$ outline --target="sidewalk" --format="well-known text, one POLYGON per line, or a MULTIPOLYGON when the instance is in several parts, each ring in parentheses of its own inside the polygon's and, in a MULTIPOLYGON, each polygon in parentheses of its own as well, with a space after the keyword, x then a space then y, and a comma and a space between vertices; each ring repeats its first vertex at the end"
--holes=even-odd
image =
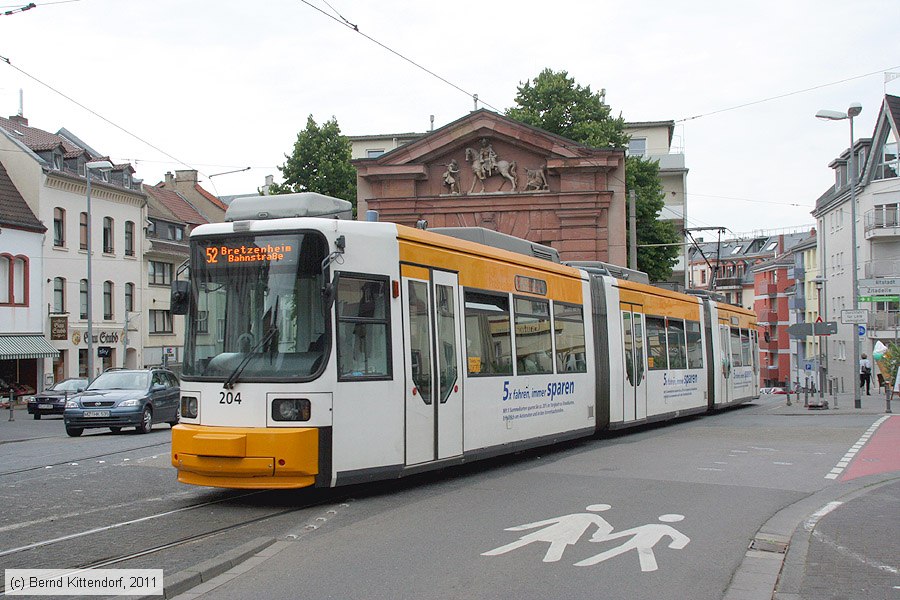
MULTIPOLYGON (((858 443, 860 450, 836 483, 778 512, 760 528, 724 596, 725 600, 848 600, 862 599, 900 600, 900 539, 898 535, 897 516, 900 512, 900 415, 884 415, 884 396, 862 396, 862 409, 853 409, 853 397, 852 393, 838 396, 839 410, 812 410, 803 408, 803 402, 781 407, 774 414, 796 415, 809 414, 852 414, 881 415, 858 443)), ((893 405, 900 413, 900 400, 895 398, 893 405)))
MULTIPOLYGON (((784 395, 762 395, 759 401, 772 402, 776 399, 780 399, 782 403, 781 409, 773 410, 773 414, 795 415, 804 414, 864 414, 868 415, 885 414, 887 406, 883 389, 872 388, 871 395, 866 395, 863 389, 861 397, 861 408, 855 408, 853 391, 839 393, 833 396, 825 394, 821 398, 818 393, 805 397, 803 393, 784 395), (824 400, 827 404, 827 408, 820 408, 820 403, 824 400), (789 396, 791 405, 786 405, 789 396), (809 407, 804 406, 804 402, 809 403, 809 407)), ((895 393, 890 404, 892 413, 900 414, 900 397, 895 393)))

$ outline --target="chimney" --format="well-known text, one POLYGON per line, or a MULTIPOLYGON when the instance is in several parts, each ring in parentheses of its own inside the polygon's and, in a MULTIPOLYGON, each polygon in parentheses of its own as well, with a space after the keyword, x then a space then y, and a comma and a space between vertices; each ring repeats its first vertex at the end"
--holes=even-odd
POLYGON ((265 175, 265 183, 263 189, 263 195, 269 195, 271 186, 274 184, 274 179, 273 175, 265 175))
POLYGON ((165 181, 164 186, 167 187, 173 187, 174 185, 174 177, 172 173, 170 172, 166 172, 165 175, 165 181))
POLYGON ((28 126, 28 119, 20 114, 18 115, 13 115, 9 117, 9 120, 15 123, 19 124, 23 126, 28 126))
POLYGON ((196 170, 175 170, 175 180, 180 183, 185 182, 191 184, 198 184, 198 174, 196 170))

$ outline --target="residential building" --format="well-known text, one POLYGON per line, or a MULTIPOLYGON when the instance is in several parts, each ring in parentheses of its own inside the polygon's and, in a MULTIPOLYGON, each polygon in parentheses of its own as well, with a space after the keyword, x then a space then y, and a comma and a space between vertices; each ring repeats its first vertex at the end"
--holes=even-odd
POLYGON ((671 222, 685 243, 680 249, 678 261, 674 266, 669 282, 678 284, 671 287, 679 288, 688 286, 688 270, 686 266, 688 260, 687 245, 688 240, 683 232, 687 218, 687 176, 689 170, 686 166, 683 148, 680 143, 672 143, 675 139, 675 122, 669 121, 625 122, 625 132, 630 136, 628 155, 641 157, 659 163, 659 175, 665 202, 658 219, 671 222))
POLYGON ((47 229, 37 218, 10 178, 4 165, 0 162, 0 394, 5 396, 11 387, 19 393, 30 393, 43 388, 44 363, 58 357, 58 352, 49 343, 44 331, 43 265, 42 261, 44 236, 47 229))
POLYGON ((93 376, 111 366, 135 366, 141 364, 140 338, 123 339, 128 303, 140 305, 141 253, 143 242, 143 224, 146 220, 146 198, 130 164, 117 164, 110 171, 86 170, 86 162, 107 158, 64 129, 55 134, 30 126, 25 116, 17 115, 8 119, 0 118, 0 158, 10 178, 35 216, 48 230, 43 241, 43 295, 48 303, 42 327, 45 337, 51 338, 51 322, 57 334, 65 328, 66 339, 51 339, 51 344, 60 354, 51 367, 44 365, 41 381, 88 375, 87 310, 89 297, 92 301, 94 366, 93 376), (91 286, 88 291, 87 247, 93 248, 91 286), (86 203, 86 175, 91 178, 91 210, 86 203))
MULTIPOLYGON (((823 284, 819 277, 816 230, 812 230, 810 236, 793 247, 790 252, 794 261, 793 269, 788 269, 787 276, 795 282, 793 291, 788 293, 789 313, 789 324, 802 323, 816 323, 821 313, 819 289, 823 284)), ((821 335, 790 338, 790 385, 794 388, 802 387, 821 390, 826 380, 824 348, 821 335)))
POLYGON ((146 308, 142 317, 147 319, 143 340, 145 366, 161 364, 175 368, 182 359, 184 340, 184 316, 172 314, 170 308, 171 283, 177 276, 179 269, 189 258, 189 236, 194 227, 209 222, 182 194, 166 187, 161 183, 154 186, 145 185, 143 189, 148 195, 147 245, 144 250, 145 276, 143 283, 146 308))
POLYGON ((157 187, 177 192, 203 217, 209 222, 224 222, 224 214, 227 209, 227 205, 200 185, 198 179, 198 171, 191 169, 176 170, 174 175, 170 172, 166 173, 164 182, 158 183, 157 187))
POLYGON ((785 253, 755 265, 751 270, 754 278, 755 295, 753 308, 758 317, 760 356, 760 387, 787 386, 791 379, 790 342, 787 330, 790 324, 789 307, 789 296, 793 295, 795 288, 795 281, 788 276, 788 272, 794 265, 794 256, 790 253, 785 253))
MULTIPOLYGON (((858 279, 863 289, 882 288, 896 282, 900 269, 900 153, 897 148, 900 137, 900 97, 886 95, 878 113, 872 137, 854 140, 851 148, 846 149, 828 166, 834 170, 836 183, 817 199, 813 215, 817 219, 819 235, 818 250, 823 287, 823 319, 840 322, 842 310, 853 308, 853 279, 854 249, 851 241, 855 230, 857 243, 855 253, 858 279), (851 183, 856 180, 856 220, 851 219, 851 183), (856 173, 851 172, 851 164, 856 164, 856 173)), ((858 381, 858 365, 854 363, 854 344, 860 342, 860 352, 871 356, 876 342, 891 343, 900 338, 900 303, 895 293, 862 297, 857 306, 870 312, 862 337, 856 324, 841 324, 836 335, 827 338, 828 371, 839 391, 851 391, 858 381)))

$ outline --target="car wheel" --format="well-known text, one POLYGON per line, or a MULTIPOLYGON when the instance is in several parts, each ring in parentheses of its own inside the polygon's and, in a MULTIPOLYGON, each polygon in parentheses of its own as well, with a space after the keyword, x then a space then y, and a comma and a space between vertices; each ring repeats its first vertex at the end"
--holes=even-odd
POLYGON ((83 428, 66 426, 66 433, 71 437, 77 437, 81 436, 84 430, 83 428))
POLYGON ((40 420, 41 418, 41 414, 39 413, 34 413, 33 416, 34 420, 40 420))
POLYGON ((117 426, 115 427, 110 427, 111 432, 114 433, 118 433, 120 432, 122 428, 117 426))
POLYGON ((175 415, 174 420, 168 421, 168 424, 172 427, 173 427, 179 423, 180 419, 180 411, 181 413, 180 406, 180 402, 179 405, 176 410, 176 414, 175 415))
POLYGON ((137 432, 142 434, 149 433, 152 428, 152 413, 151 408, 148 406, 144 408, 140 425, 137 426, 137 432))

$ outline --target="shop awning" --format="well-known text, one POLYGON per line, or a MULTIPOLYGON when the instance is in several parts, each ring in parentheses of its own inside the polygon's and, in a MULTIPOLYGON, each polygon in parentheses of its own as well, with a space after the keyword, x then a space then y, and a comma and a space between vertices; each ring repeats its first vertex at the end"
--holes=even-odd
POLYGON ((60 352, 51 346, 44 336, 40 335, 2 335, 0 338, 0 360, 28 359, 43 358, 57 358, 60 352))

